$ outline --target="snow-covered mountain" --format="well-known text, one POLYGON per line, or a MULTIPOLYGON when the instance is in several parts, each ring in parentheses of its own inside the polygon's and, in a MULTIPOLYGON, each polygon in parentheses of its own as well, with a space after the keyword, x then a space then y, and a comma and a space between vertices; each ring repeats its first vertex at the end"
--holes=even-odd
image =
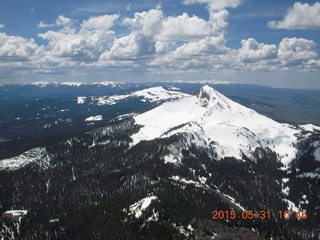
POLYGON ((171 90, 172 89, 167 90, 162 87, 150 87, 152 88, 148 88, 130 93, 121 95, 116 95, 97 97, 89 97, 88 99, 84 97, 78 97, 77 100, 78 104, 83 104, 87 100, 91 103, 96 104, 100 106, 107 105, 113 105, 122 100, 136 98, 140 99, 140 101, 145 102, 147 101, 152 102, 160 102, 179 99, 188 95, 179 91, 171 90))
MULTIPOLYGON (((279 158, 284 165, 288 165, 294 158, 297 152, 296 145, 298 141, 298 136, 304 128, 295 127, 291 125, 279 123, 231 100, 221 94, 209 86, 204 86, 194 95, 190 95, 176 101, 167 102, 156 108, 143 114, 139 115, 134 118, 137 124, 142 126, 138 133, 132 136, 133 141, 132 146, 143 140, 147 141, 158 138, 166 138, 178 133, 187 133, 190 140, 188 144, 193 144, 215 150, 218 159, 226 157, 234 157, 238 159, 249 158, 256 147, 268 148, 277 153, 279 158), (194 136, 191 139, 190 134, 194 136)), ((171 154, 165 157, 166 161, 178 163, 181 161, 181 154, 171 154)), ((311 125, 310 128, 320 129, 318 127, 311 125)))

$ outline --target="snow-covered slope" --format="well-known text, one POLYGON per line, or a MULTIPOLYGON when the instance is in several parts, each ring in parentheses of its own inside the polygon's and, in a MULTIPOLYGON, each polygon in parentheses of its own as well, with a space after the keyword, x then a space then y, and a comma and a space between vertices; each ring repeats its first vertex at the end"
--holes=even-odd
POLYGON ((140 131, 132 136, 133 141, 132 145, 135 145, 142 140, 149 140, 168 137, 177 133, 191 133, 203 139, 205 141, 197 141, 195 144, 211 143, 213 147, 218 154, 218 158, 227 157, 235 157, 239 159, 243 157, 242 153, 249 157, 254 149, 257 147, 269 148, 279 154, 279 158, 286 166, 294 158, 296 151, 294 144, 298 141, 296 136, 301 130, 287 124, 281 124, 252 110, 232 101, 209 86, 204 86, 194 95, 185 96, 181 99, 175 101, 167 102, 156 108, 150 111, 135 117, 136 123, 143 126, 140 131))
MULTIPOLYGON (((121 95, 117 95, 98 97, 93 97, 91 100, 98 105, 102 106, 103 105, 112 105, 117 103, 118 101, 123 100, 129 98, 141 98, 141 101, 157 102, 167 100, 175 100, 186 96, 188 95, 177 91, 167 90, 162 87, 152 87, 150 88, 149 88, 138 91, 133 92, 133 93, 121 95)), ((79 101, 79 97, 78 102, 80 105, 79 101)))
POLYGON ((0 171, 4 171, 2 170, 9 171, 16 170, 25 166, 31 163, 36 163, 40 168, 45 169, 49 166, 51 157, 50 156, 46 150, 46 149, 42 147, 37 147, 39 148, 34 148, 25 152, 20 155, 8 159, 4 159, 0 161, 0 171))

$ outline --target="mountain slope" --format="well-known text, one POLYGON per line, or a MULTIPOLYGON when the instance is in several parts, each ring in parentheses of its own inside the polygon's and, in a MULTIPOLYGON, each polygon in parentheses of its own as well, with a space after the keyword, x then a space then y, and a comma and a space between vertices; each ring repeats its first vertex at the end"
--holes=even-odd
POLYGON ((0 171, 0 212, 4 213, 0 219, 0 236, 11 240, 17 236, 21 239, 107 239, 145 239, 304 239, 318 239, 320 234, 317 229, 320 223, 318 208, 320 192, 318 185, 320 179, 307 177, 312 173, 317 176, 320 164, 316 159, 320 133, 315 126, 294 127, 276 122, 240 105, 233 102, 205 85, 194 95, 187 95, 179 99, 168 102, 148 112, 132 117, 118 118, 104 126, 40 148, 35 148, 13 158, 2 160, 0 171), (220 219, 213 220, 212 210, 235 211, 239 217, 230 220, 225 216, 220 219), (263 210, 270 211, 270 219, 244 219, 247 213, 243 210, 251 210, 258 215, 263 210), (7 218, 8 210, 27 211, 18 222, 7 218), (294 211, 306 209, 309 216, 306 220, 294 218, 294 211), (289 210, 293 217, 288 221, 281 219, 279 214, 280 210, 289 210), (271 145, 273 141, 285 147, 278 148, 271 145))

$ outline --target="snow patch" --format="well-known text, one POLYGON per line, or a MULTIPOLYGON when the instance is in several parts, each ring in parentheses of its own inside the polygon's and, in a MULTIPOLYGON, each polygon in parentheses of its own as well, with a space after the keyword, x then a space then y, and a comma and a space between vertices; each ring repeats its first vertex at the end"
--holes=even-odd
POLYGON ((82 85, 87 85, 85 83, 81 82, 65 82, 61 83, 61 85, 70 86, 74 86, 78 87, 82 85))
POLYGON ((174 223, 172 224, 175 229, 179 231, 179 233, 187 237, 188 237, 193 233, 193 229, 190 224, 189 224, 186 230, 184 227, 185 226, 178 226, 174 223), (190 225, 191 229, 189 229, 189 227, 190 225))
POLYGON ((37 86, 41 88, 45 87, 50 84, 49 82, 41 81, 36 81, 38 82, 34 82, 29 85, 32 85, 37 86))
POLYGON ((313 132, 312 131, 316 130, 320 131, 320 126, 318 126, 311 124, 307 124, 303 125, 299 125, 299 127, 307 131, 313 132))
POLYGON ((176 87, 171 87, 173 86, 169 87, 169 90, 180 91, 181 91, 181 89, 176 87))
POLYGON ((51 158, 48 154, 45 148, 34 148, 32 149, 27 151, 23 153, 22 154, 12 158, 0 160, 0 171, 11 171, 16 170, 25 166, 31 163, 35 163, 39 165, 41 168, 45 169, 49 166, 51 158))
POLYGON ((50 218, 49 223, 55 223, 59 222, 59 218, 55 219, 51 219, 50 218))
POLYGON ((245 211, 245 208, 240 205, 240 204, 236 202, 234 198, 224 193, 223 193, 218 190, 217 189, 218 192, 227 198, 235 205, 240 209, 243 211, 245 211))
POLYGON ((181 163, 181 159, 177 155, 173 154, 169 153, 171 154, 167 154, 166 157, 165 155, 163 159, 166 164, 170 163, 175 165, 179 165, 181 163))
POLYGON ((94 116, 91 116, 85 119, 86 122, 95 121, 102 121, 103 119, 102 115, 98 115, 94 116))
POLYGON ((11 210, 4 212, 2 215, 2 216, 11 220, 11 221, 18 222, 20 221, 22 217, 26 215, 28 211, 26 210, 11 210))
POLYGON ((300 206, 305 205, 309 204, 309 200, 307 199, 307 195, 303 195, 301 198, 299 205, 300 210, 302 207, 300 206))
POLYGON ((106 86, 117 87, 117 83, 110 81, 104 81, 100 82, 94 82, 93 85, 99 85, 106 86))
POLYGON ((215 239, 218 235, 217 233, 213 232, 212 235, 211 239, 210 237, 211 240, 215 239))
MULTIPOLYGON (((193 185, 198 188, 207 189, 205 188, 210 188, 206 183, 206 179, 207 178, 198 176, 199 182, 198 181, 190 180, 187 179, 179 176, 174 176, 167 178, 177 182, 182 183, 184 185, 193 185)), ((183 190, 185 187, 186 186, 183 186, 183 190)))
POLYGON ((281 190, 284 195, 287 196, 289 195, 290 190, 291 189, 287 186, 284 185, 289 181, 289 178, 284 178, 283 177, 282 182, 281 186, 282 188, 281 190))
POLYGON ((147 220, 147 222, 151 222, 152 221, 157 222, 159 219, 159 214, 160 213, 156 212, 155 211, 153 208, 152 214, 147 220))
POLYGON ((300 178, 307 178, 316 179, 320 179, 320 174, 318 173, 310 172, 307 172, 300 174, 295 177, 300 178))
POLYGON ((133 204, 129 206, 129 211, 128 215, 132 215, 136 218, 140 218, 142 216, 143 212, 144 211, 148 208, 152 201, 158 200, 156 196, 150 196, 145 198, 144 198, 133 204))
POLYGON ((289 211, 294 212, 298 212, 299 210, 299 208, 295 205, 296 204, 291 201, 287 199, 282 199, 287 203, 288 209, 289 211))
POLYGON ((77 103, 80 104, 84 104, 87 97, 77 97, 77 103))

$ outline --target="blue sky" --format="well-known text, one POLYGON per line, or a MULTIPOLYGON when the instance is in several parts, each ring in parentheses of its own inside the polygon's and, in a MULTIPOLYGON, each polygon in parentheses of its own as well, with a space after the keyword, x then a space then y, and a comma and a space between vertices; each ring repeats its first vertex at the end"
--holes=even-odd
POLYGON ((85 82, 108 81, 163 81, 186 80, 220 80, 234 82, 298 88, 320 88, 320 49, 319 45, 320 27, 320 2, 314 1, 299 2, 288 0, 277 1, 239 0, 231 0, 131 1, 71 0, 67 1, 57 0, 3 0, 0 9, 0 83, 24 83, 38 81, 80 81, 85 82))

